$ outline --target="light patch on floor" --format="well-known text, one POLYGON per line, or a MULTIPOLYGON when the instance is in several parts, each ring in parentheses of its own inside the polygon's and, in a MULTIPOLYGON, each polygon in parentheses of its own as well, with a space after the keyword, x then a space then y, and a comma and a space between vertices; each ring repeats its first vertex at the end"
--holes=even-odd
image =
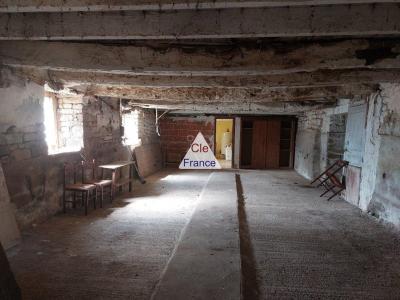
POLYGON ((147 179, 147 183, 143 185, 136 183, 132 195, 121 198, 105 208, 92 211, 85 217, 82 210, 59 215, 29 231, 24 233, 22 243, 9 253, 10 262, 25 299, 149 299, 153 290, 182 230, 190 218, 202 189, 210 173, 188 171, 178 174, 168 171, 163 171, 147 179))

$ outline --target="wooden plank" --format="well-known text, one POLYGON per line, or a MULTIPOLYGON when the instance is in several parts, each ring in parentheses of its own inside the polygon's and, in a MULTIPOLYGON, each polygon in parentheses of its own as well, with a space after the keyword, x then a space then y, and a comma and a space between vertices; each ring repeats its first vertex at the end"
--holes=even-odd
POLYGON ((361 37, 398 36, 400 32, 400 12, 396 3, 373 3, 375 4, 341 5, 296 6, 289 9, 285 7, 273 7, 261 9, 257 7, 221 9, 188 9, 159 11, 159 9, 147 12, 128 10, 122 13, 118 11, 57 12, 49 13, 40 12, 30 13, 0 13, 0 39, 7 40, 90 40, 175 39, 259 38, 266 37, 329 37, 333 36, 346 37, 361 37))
POLYGON ((259 169, 265 169, 266 155, 265 149, 266 145, 266 138, 267 122, 264 120, 254 120, 253 123, 253 127, 252 150, 252 168, 259 169))
POLYGON ((279 168, 280 143, 280 132, 281 120, 277 119, 271 119, 266 122, 266 133, 265 162, 265 166, 267 169, 272 168, 279 168))
POLYGON ((100 168, 114 170, 118 169, 122 167, 130 165, 134 163, 133 161, 117 161, 119 162, 114 162, 109 164, 101 165, 98 167, 100 168))

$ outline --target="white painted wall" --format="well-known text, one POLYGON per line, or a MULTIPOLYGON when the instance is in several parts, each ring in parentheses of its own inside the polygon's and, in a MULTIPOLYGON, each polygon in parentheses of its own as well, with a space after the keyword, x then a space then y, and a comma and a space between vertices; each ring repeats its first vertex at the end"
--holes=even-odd
POLYGON ((240 164, 240 156, 241 146, 240 148, 241 142, 241 117, 236 117, 235 120, 235 129, 234 146, 234 150, 233 167, 235 168, 239 168, 240 164))
MULTIPOLYGON (((374 160, 376 163, 375 168, 372 168, 364 180, 370 179, 371 184, 375 182, 371 198, 370 196, 371 190, 366 190, 369 192, 363 199, 362 209, 366 210, 379 218, 389 222, 400 228, 400 84, 382 84, 380 97, 381 105, 377 105, 378 115, 372 120, 375 127, 379 121, 379 127, 377 131, 379 137, 375 137, 372 141, 376 142, 373 148, 374 152, 371 151, 372 155, 368 157, 368 161, 374 160), (379 149, 378 153, 375 151, 379 149)), ((372 132, 376 134, 376 126, 372 132)))
POLYGON ((379 156, 379 152, 381 137, 378 133, 380 119, 380 115, 382 107, 382 99, 378 94, 374 94, 368 100, 368 106, 367 123, 365 131, 366 132, 364 153, 363 157, 367 158, 363 162, 361 173, 360 193, 359 202, 359 207, 364 211, 368 211, 368 206, 371 200, 375 186, 377 164, 379 156))

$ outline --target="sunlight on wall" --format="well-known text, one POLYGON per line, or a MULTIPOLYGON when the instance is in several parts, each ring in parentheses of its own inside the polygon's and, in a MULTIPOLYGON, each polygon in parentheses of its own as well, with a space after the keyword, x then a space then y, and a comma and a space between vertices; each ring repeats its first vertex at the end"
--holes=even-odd
POLYGON ((122 126, 124 127, 124 131, 123 144, 126 145, 133 146, 137 146, 141 144, 141 140, 139 137, 139 111, 135 110, 129 113, 124 113, 122 116, 122 126))
POLYGON ((55 105, 54 101, 51 97, 45 96, 43 104, 44 116, 44 121, 46 141, 48 148, 48 153, 51 154, 57 153, 57 129, 56 122, 55 105))
POLYGON ((46 142, 48 147, 48 154, 55 154, 80 151, 83 146, 83 131, 82 108, 82 104, 67 104, 69 108, 64 108, 65 104, 59 107, 59 101, 68 101, 64 99, 60 99, 50 94, 46 94, 43 100, 43 104, 44 122, 46 142))

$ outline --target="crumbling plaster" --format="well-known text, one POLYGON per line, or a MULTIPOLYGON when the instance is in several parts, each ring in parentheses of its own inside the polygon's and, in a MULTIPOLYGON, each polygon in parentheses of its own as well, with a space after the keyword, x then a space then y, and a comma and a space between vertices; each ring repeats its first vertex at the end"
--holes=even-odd
MULTIPOLYGON (((361 173, 360 178, 359 199, 347 199, 352 203, 358 206, 362 211, 367 212, 384 221, 400 227, 400 111, 400 84, 380 84, 380 91, 364 99, 354 99, 350 102, 363 100, 367 102, 367 114, 364 126, 365 144, 362 154, 360 169, 361 173)), ((326 164, 327 135, 329 131, 329 116, 347 112, 349 102, 341 102, 336 108, 311 111, 299 116, 299 123, 296 141, 296 151, 295 168, 297 172, 310 180, 323 171, 326 164)))
POLYGON ((362 208, 367 210, 372 214, 399 227, 400 227, 400 130, 400 84, 381 84, 381 92, 379 96, 381 102, 379 119, 378 136, 376 143, 375 149, 379 147, 379 153, 372 158, 376 160, 376 173, 369 176, 375 176, 375 183, 371 199, 368 204, 368 197, 364 200, 362 208))

